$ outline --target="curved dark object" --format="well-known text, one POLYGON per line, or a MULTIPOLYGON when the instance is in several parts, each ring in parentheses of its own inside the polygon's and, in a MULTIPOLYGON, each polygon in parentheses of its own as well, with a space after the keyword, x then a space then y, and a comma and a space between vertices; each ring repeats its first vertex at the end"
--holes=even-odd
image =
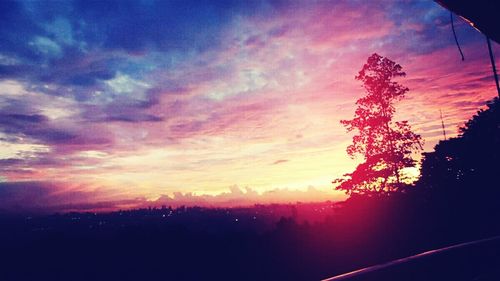
POLYGON ((497 0, 434 0, 439 4, 449 10, 460 16, 469 22, 474 27, 491 39, 500 44, 500 2, 497 0))
POLYGON ((487 281, 500 280, 500 235, 486 239, 478 240, 429 251, 412 256, 365 268, 322 280, 325 281, 423 281, 440 281, 444 280, 465 281, 487 281))
POLYGON ((459 43, 458 40, 455 30, 454 23, 453 14, 454 13, 450 11, 450 20, 452 28, 452 31, 454 36, 455 42, 460 53, 462 61, 466 60, 465 59, 459 43))

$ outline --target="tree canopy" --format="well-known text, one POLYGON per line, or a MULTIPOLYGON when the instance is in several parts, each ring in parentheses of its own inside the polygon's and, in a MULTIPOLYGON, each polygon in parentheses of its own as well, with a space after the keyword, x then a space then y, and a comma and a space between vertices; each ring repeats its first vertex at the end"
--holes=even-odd
POLYGON ((401 173, 402 169, 415 166, 415 162, 412 158, 412 153, 421 150, 423 142, 420 136, 414 133, 407 121, 400 121, 392 122, 395 111, 394 103, 403 98, 410 89, 392 80, 395 78, 402 77, 406 75, 401 66, 390 60, 375 53, 368 58, 367 62, 359 72, 355 79, 362 82, 367 95, 357 100, 354 118, 350 120, 341 120, 341 124, 345 126, 348 132, 356 131, 352 144, 347 147, 347 154, 353 158, 362 154, 364 161, 353 172, 333 181, 337 189, 345 191, 349 194, 385 193, 395 191, 401 187, 405 176, 401 173))
POLYGON ((498 182, 495 177, 499 171, 498 167, 500 162, 500 99, 496 98, 487 103, 487 109, 478 111, 464 126, 460 128, 460 135, 456 137, 441 141, 436 145, 433 152, 424 153, 424 157, 422 163, 421 176, 419 180, 419 184, 428 189, 441 190, 448 195, 454 194, 460 190, 467 194, 467 196, 477 192, 493 194, 497 197, 500 192, 498 188, 498 182), (451 188, 455 192, 449 192, 451 188))

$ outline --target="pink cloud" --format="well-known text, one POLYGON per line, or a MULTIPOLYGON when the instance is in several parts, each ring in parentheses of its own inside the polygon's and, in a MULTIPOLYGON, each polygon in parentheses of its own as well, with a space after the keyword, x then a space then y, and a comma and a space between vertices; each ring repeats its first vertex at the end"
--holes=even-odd
MULTIPOLYGON (((128 93, 114 93, 108 101, 106 93, 95 93, 99 88, 86 88, 90 100, 58 103, 58 107, 67 107, 71 115, 24 126, 18 133, 27 136, 23 144, 45 144, 49 151, 28 156, 23 154, 15 155, 0 171, 7 180, 43 181, 61 179, 81 184, 109 180, 104 187, 124 200, 140 195, 151 197, 180 190, 186 193, 162 197, 164 201, 211 204, 222 204, 307 198, 311 194, 321 195, 312 189, 307 192, 280 192, 257 194, 252 190, 236 190, 216 196, 189 194, 195 190, 213 191, 232 184, 246 185, 250 174, 262 175, 265 171, 273 171, 279 179, 293 175, 298 182, 321 181, 321 187, 331 184, 325 178, 346 172, 352 163, 343 151, 350 138, 338 121, 352 117, 356 99, 365 94, 354 77, 368 56, 376 52, 400 63, 408 76, 400 81, 410 88, 407 98, 398 105, 398 119, 409 120, 416 132, 422 134, 427 141, 426 149, 430 150, 441 137, 439 110, 443 113, 449 136, 487 100, 495 96, 494 87, 484 42, 480 35, 469 35, 463 44, 466 62, 459 60, 447 23, 442 20, 443 10, 438 6, 409 13, 406 6, 413 3, 391 3, 367 2, 362 5, 342 1, 333 3, 322 2, 284 9, 270 17, 257 15, 238 18, 222 31, 217 47, 183 58, 172 67, 152 67, 149 59, 162 60, 164 55, 144 53, 139 56, 118 52, 91 53, 88 57, 76 61, 72 69, 79 73, 93 67, 102 71, 105 65, 98 63, 108 55, 113 59, 127 59, 131 66, 146 62, 148 70, 134 78, 143 82, 146 88, 128 93), (127 187, 147 181, 132 192, 127 187), (192 185, 193 176, 199 186, 192 185), (163 151, 165 156, 156 158, 163 151)), ((25 104, 24 117, 43 115, 43 109, 50 106, 53 100, 37 98, 34 92, 11 98, 16 101, 13 105, 25 104)), ((261 185, 271 190, 288 184, 263 176, 261 185)), ((87 202, 106 199, 79 194, 87 202)), ((12 111, 2 110, 9 114, 20 110, 20 106, 12 106, 12 111)), ((57 65, 55 72, 65 70, 57 65)), ((67 91, 67 85, 56 90, 67 91)), ((459 28, 469 28, 458 23, 459 28)), ((66 204, 81 204, 71 201, 66 204)))

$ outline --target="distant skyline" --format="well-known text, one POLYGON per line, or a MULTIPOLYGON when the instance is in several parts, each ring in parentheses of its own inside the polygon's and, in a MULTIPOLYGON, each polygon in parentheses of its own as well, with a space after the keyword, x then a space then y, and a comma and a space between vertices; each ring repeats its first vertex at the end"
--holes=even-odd
MULTIPOLYGON (((203 201, 215 205, 242 205, 256 203, 337 200, 346 197, 340 192, 333 191, 331 180, 353 169, 358 160, 349 158, 344 149, 352 140, 338 121, 353 117, 356 100, 365 93, 354 77, 371 54, 378 53, 400 64, 408 75, 399 82, 411 89, 405 99, 397 104, 396 120, 408 120, 416 133, 422 134, 427 152, 443 137, 440 116, 442 110, 447 137, 456 136, 459 127, 496 94, 485 38, 460 18, 455 16, 455 29, 466 59, 462 62, 451 29, 449 11, 431 1, 59 1, 0 1, 0 209, 41 209, 72 205, 87 209, 109 207, 133 207, 163 200, 186 203, 203 201)), ((492 41, 499 65, 500 46, 492 41)))

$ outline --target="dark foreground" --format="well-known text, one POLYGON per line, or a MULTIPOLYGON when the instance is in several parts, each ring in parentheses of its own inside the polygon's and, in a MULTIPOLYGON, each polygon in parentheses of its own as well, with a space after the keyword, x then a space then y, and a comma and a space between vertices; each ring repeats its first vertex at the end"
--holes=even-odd
MULTIPOLYGON (((192 280, 320 280, 339 274, 446 246, 492 236, 499 233, 498 213, 487 210, 463 211, 452 205, 442 206, 406 196, 389 198, 353 198, 343 204, 328 209, 324 203, 317 211, 322 213, 322 222, 308 222, 300 219, 300 211, 276 212, 281 216, 261 213, 257 216, 254 209, 236 211, 193 208, 173 210, 167 209, 145 210, 107 214, 76 213, 35 218, 27 217, 2 217, 0 280, 192 280)), ((368 280, 474 280, 478 273, 491 277, 493 269, 500 268, 500 247, 489 247, 439 257, 427 264, 401 268, 388 274, 397 279, 377 278, 368 280), (411 278, 399 278, 410 273, 411 278)))
POLYGON ((491 281, 500 279, 500 257, 498 254, 500 251, 500 236, 463 243, 429 251, 412 256, 391 261, 383 264, 372 266, 336 276, 323 280, 324 281, 353 281, 398 280, 458 280, 491 281))

